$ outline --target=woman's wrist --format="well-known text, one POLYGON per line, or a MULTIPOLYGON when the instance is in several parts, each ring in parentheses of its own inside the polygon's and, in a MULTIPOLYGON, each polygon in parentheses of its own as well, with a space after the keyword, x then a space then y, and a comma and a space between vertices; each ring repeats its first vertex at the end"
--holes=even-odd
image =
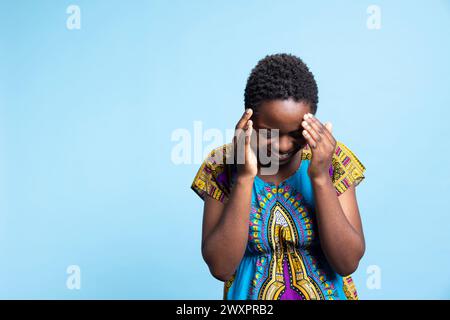
POLYGON ((332 181, 330 175, 327 173, 323 173, 325 174, 322 174, 310 177, 311 179, 312 184, 319 186, 324 186, 328 184, 332 183, 332 181))
POLYGON ((255 177, 254 175, 248 174, 238 174, 236 180, 239 183, 248 184, 246 183, 251 183, 253 184, 255 177))

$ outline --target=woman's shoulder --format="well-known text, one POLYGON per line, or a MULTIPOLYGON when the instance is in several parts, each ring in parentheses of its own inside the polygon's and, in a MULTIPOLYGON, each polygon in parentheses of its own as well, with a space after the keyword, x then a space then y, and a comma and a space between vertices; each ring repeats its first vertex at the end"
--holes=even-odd
MULTIPOLYGON (((332 165, 330 166, 329 173, 338 195, 342 194, 344 192, 354 183, 356 187, 365 178, 364 173, 366 168, 356 154, 347 145, 340 141, 337 141, 332 160, 332 165)), ((312 160, 312 151, 308 146, 303 149, 302 155, 302 159, 307 160, 312 160)))
POLYGON ((206 194, 220 201, 223 202, 228 198, 231 191, 232 177, 235 170, 231 156, 232 156, 232 143, 228 143, 212 149, 207 155, 200 166, 194 179, 190 187, 203 199, 206 194))
POLYGON ((231 164, 232 162, 230 156, 231 158, 232 152, 232 143, 225 143, 227 144, 223 144, 218 147, 211 149, 207 155, 204 161, 204 163, 206 163, 211 166, 218 168, 222 168, 226 166, 227 164, 231 164))
POLYGON ((347 145, 340 141, 337 141, 336 147, 333 156, 332 162, 332 166, 330 169, 330 175, 332 178, 333 183, 336 188, 338 195, 341 194, 346 190, 353 184, 356 186, 365 179, 364 173, 366 169, 365 167, 354 151, 351 150, 347 145))
MULTIPOLYGON (((342 152, 343 154, 347 153, 347 155, 355 157, 354 153, 351 150, 347 145, 340 141, 336 141, 335 155, 339 156, 342 152)), ((312 154, 311 150, 307 145, 304 149, 304 157, 310 159, 312 154)))

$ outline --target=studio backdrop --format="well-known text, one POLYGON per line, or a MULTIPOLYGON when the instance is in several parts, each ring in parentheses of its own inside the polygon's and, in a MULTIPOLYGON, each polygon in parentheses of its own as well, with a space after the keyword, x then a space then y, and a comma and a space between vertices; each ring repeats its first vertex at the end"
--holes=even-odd
POLYGON ((266 55, 285 52, 301 57, 314 74, 319 88, 318 119, 333 122, 333 134, 355 152, 366 168, 365 179, 356 189, 366 240, 366 253, 353 276, 360 299, 448 299, 450 295, 450 165, 450 125, 450 4, 449 0, 417 1, 239 1, 173 0, 169 1, 53 0, 25 1, 2 0, 0 4, 0 299, 222 299, 223 284, 211 275, 200 251, 203 202, 189 187, 208 151, 230 141, 229 133, 244 110, 243 98, 246 80, 253 66, 266 55), (182 141, 189 142, 182 158, 174 150, 182 141))

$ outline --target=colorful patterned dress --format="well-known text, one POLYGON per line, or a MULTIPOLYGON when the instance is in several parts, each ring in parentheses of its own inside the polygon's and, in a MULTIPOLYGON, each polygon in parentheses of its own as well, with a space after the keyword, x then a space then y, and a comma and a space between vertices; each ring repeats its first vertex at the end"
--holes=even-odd
MULTIPOLYGON (((297 171, 278 186, 272 183, 266 182, 257 176, 254 178, 249 224, 248 242, 244 256, 232 277, 224 283, 223 299, 228 300, 292 300, 315 299, 358 299, 356 288, 350 276, 342 277, 333 270, 328 263, 321 248, 315 215, 315 206, 312 185, 307 172, 312 155, 310 149, 304 148, 301 152, 302 161, 297 171)), ((228 200, 236 175, 236 167, 228 160, 232 144, 228 143, 211 151, 202 164, 196 175, 191 187, 203 200, 206 194, 224 203, 228 200)), ((342 143, 338 141, 329 172, 338 196, 352 184, 358 185, 364 178, 365 168, 353 152, 342 143)))

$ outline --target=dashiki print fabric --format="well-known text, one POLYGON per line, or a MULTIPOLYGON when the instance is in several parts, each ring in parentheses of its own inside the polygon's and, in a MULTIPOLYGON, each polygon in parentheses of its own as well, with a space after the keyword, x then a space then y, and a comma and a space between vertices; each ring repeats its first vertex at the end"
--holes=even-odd
MULTIPOLYGON (((312 185, 307 172, 312 154, 310 149, 304 148, 301 152, 302 161, 297 171, 277 186, 256 176, 254 180, 249 223, 248 242, 244 256, 232 277, 224 283, 223 298, 227 300, 298 300, 311 299, 315 300, 358 299, 357 292, 351 276, 342 277, 333 270, 328 263, 321 248, 315 216, 315 206, 312 185)), ((201 165, 190 187, 203 199, 208 195, 223 203, 228 200, 236 175, 236 166, 229 161, 232 145, 231 143, 212 150, 201 165)), ((365 168, 353 152, 342 143, 338 141, 329 171, 338 196, 347 190, 352 184, 357 185, 364 179, 365 168)))

